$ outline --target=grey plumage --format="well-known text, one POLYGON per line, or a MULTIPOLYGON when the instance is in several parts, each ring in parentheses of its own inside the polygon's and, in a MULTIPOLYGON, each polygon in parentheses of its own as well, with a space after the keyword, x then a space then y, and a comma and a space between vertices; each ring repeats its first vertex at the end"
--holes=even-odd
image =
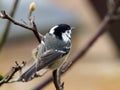
POLYGON ((21 80, 21 79, 25 81, 28 81, 31 77, 34 74, 38 71, 44 68, 55 69, 59 67, 60 67, 60 66, 63 62, 65 58, 61 58, 65 56, 69 53, 71 47, 71 43, 70 40, 67 42, 66 42, 59 38, 59 36, 49 33, 47 33, 44 37, 43 35, 42 42, 39 46, 38 44, 38 47, 36 49, 36 54, 35 58, 36 56, 35 64, 34 64, 20 76, 19 80, 21 80))

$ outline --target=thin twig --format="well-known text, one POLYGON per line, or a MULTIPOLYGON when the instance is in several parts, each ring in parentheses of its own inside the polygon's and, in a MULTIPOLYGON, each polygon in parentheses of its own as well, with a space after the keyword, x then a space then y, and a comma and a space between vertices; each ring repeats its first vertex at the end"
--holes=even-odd
POLYGON ((43 37, 42 34, 39 33, 37 29, 37 27, 34 21, 33 20, 33 26, 34 28, 33 32, 37 39, 40 44, 41 42, 41 38, 43 37))
POLYGON ((37 39, 40 44, 41 42, 42 34, 40 34, 38 33, 36 25, 34 21, 32 21, 33 26, 32 24, 32 26, 22 23, 16 21, 3 10, 2 12, 1 10, 0 17, 1 18, 6 19, 10 21, 16 25, 20 26, 29 30, 33 31, 33 32, 37 39))
MULTIPOLYGON (((10 21, 7 21, 3 34, 0 41, 0 50, 1 50, 7 38, 9 31, 10 25, 11 25, 10 21)), ((13 17, 17 8, 18 4, 18 2, 21 0, 15 0, 11 11, 10 13, 10 17, 11 15, 13 17)))
POLYGON ((33 30, 33 27, 29 26, 25 24, 20 23, 16 21, 3 10, 2 12, 1 10, 1 13, 0 18, 9 20, 10 21, 16 25, 20 26, 29 30, 33 30))
POLYGON ((20 66, 16 61, 15 64, 16 62, 16 66, 12 67, 8 74, 0 81, 0 86, 6 83, 10 83, 9 82, 13 77, 16 73, 16 72, 21 71, 21 70, 25 65, 25 63, 24 60, 20 66))

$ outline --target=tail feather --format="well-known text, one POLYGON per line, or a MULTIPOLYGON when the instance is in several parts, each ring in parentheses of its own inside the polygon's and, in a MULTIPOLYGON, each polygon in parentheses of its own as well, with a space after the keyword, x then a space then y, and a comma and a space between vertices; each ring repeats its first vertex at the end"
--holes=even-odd
POLYGON ((32 75, 35 74, 37 69, 36 70, 36 65, 35 64, 33 65, 26 71, 20 76, 19 80, 29 81, 32 75))

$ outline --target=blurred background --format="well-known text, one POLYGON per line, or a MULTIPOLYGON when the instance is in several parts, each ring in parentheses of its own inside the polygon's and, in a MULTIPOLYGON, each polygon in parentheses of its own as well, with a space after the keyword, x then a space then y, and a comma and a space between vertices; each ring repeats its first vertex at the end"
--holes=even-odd
MULTIPOLYGON (((44 34, 52 27, 57 24, 64 23, 68 24, 77 28, 73 31, 72 40, 72 48, 71 52, 70 57, 86 45, 86 44, 95 33, 106 13, 107 12, 106 3, 107 0, 20 0, 19 2, 14 16, 15 20, 22 22, 22 20, 28 22, 27 18, 28 14, 28 7, 30 3, 34 1, 36 4, 36 9, 33 13, 33 16, 35 16, 35 21, 37 25, 38 30, 43 34, 44 34)), ((120 90, 120 24, 120 20, 110 24, 109 27, 110 30, 100 37, 87 53, 84 57, 79 60, 67 73, 62 76, 62 81, 66 82, 65 83, 65 90, 120 90)), ((4 75, 9 71, 11 67, 15 65, 15 61, 17 61, 21 63, 23 61, 32 62, 31 53, 34 48, 39 44, 36 39, 32 32, 23 28, 20 27, 13 24, 12 23, 9 30, 9 34, 7 40, 5 44, 0 52, 0 72, 4 75)), ((44 77, 38 78, 26 83, 19 82, 11 84, 6 84, 1 87, 0 86, 0 90, 22 90, 31 90, 41 82, 48 76, 52 73, 48 72, 44 77)), ((15 0, 0 0, 0 10, 4 10, 9 14, 12 8, 13 4, 15 0)), ((2 37, 7 20, 0 19, 0 40, 2 37)), ((44 88, 41 90, 55 90, 53 83, 51 83, 44 88)))

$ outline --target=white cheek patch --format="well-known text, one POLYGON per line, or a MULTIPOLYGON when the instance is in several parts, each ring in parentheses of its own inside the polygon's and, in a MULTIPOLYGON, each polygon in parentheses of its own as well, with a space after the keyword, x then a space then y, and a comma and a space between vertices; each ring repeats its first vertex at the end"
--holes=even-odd
POLYGON ((69 30, 70 36, 72 32, 70 31, 72 30, 69 30))
POLYGON ((70 39, 71 37, 71 30, 69 30, 66 34, 70 39))
POLYGON ((62 33, 62 37, 63 41, 67 42, 70 41, 71 35, 71 33, 66 31, 65 33, 62 33))

